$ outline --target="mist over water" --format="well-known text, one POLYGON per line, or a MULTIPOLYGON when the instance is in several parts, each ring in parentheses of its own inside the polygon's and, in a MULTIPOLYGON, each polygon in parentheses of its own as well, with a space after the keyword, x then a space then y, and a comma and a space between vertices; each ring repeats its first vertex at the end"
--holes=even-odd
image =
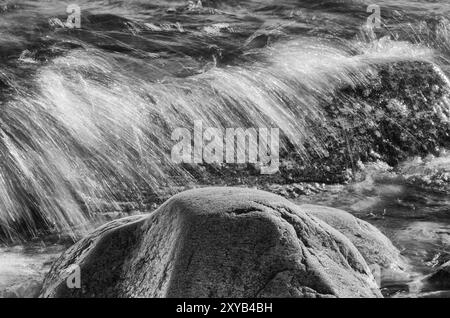
POLYGON ((49 25, 49 18, 65 20, 67 3, 63 1, 0 1, 0 213, 0 235, 7 240, 15 240, 25 233, 31 237, 41 235, 43 229, 69 233, 75 237, 90 228, 90 219, 103 205, 129 200, 140 202, 150 192, 157 194, 164 187, 195 182, 192 171, 170 161, 171 133, 177 127, 192 127, 194 120, 202 120, 206 127, 278 127, 293 146, 298 155, 306 160, 311 152, 321 156, 327 155, 322 143, 325 137, 337 135, 335 128, 315 125, 323 119, 323 103, 332 99, 339 87, 365 85, 379 64, 396 61, 425 61, 434 63, 447 76, 449 51, 448 22, 449 4, 438 4, 431 1, 377 1, 382 9, 383 25, 376 34, 365 29, 367 1, 205 1, 203 10, 187 11, 183 1, 76 1, 82 11, 82 29, 69 29, 49 25), (305 144, 314 145, 312 149, 305 149, 305 144))

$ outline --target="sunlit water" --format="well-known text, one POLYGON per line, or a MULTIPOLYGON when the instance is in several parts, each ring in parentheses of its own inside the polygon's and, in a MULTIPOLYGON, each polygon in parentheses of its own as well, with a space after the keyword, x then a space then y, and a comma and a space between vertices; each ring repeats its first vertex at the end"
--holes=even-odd
MULTIPOLYGON (((316 128, 308 123, 321 120, 321 102, 330 98, 338 87, 367 83, 368 70, 382 62, 418 60, 433 62, 448 76, 450 2, 442 1, 346 1, 284 0, 204 1, 204 9, 188 11, 184 1, 75 1, 81 6, 82 28, 76 31, 49 24, 53 17, 65 22, 67 2, 61 1, 11 1, 0 1, 0 237, 10 241, 43 237, 51 233, 67 233, 76 239, 92 228, 91 218, 106 205, 121 211, 120 201, 142 202, 145 197, 167 187, 196 182, 190 172, 170 160, 171 131, 178 127, 191 127, 194 120, 202 120, 207 127, 279 127, 301 157, 307 157, 304 142, 314 145, 314 153, 323 154, 323 136, 333 136, 336 132, 330 127, 316 128), (375 34, 364 27, 368 14, 365 9, 372 3, 380 5, 382 12, 382 28, 375 34)), ((442 192, 426 191, 396 178, 376 178, 350 187, 336 186, 337 192, 310 199, 316 202, 344 208, 379 226, 407 255, 421 273, 429 272, 433 264, 441 263, 447 256, 448 207, 448 188, 442 192)), ((41 254, 2 250, 0 258, 0 283, 15 266, 41 254)), ((401 176, 412 172, 405 169, 396 173, 401 176)))

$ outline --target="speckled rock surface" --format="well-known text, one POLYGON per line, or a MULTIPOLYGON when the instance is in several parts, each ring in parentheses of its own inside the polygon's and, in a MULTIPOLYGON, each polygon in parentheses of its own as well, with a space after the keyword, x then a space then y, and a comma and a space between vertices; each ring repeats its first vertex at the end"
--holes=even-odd
POLYGON ((381 275, 380 280, 384 280, 388 285, 390 280, 408 280, 409 278, 406 272, 408 265, 400 254, 399 251, 386 236, 375 227, 367 222, 357 218, 347 212, 337 209, 323 206, 305 204, 300 206, 300 208, 310 214, 320 219, 346 236, 357 248, 368 264, 374 271, 379 269, 381 275))
POLYGON ((353 244, 341 233, 283 198, 266 192, 240 188, 205 188, 183 192, 173 197, 152 214, 123 219, 109 223, 74 245, 56 261, 45 280, 41 297, 382 297, 364 259, 353 244), (70 273, 65 270, 74 264, 79 265, 81 270, 81 289, 67 289, 66 279, 70 273))
MULTIPOLYGON (((282 169, 282 173, 288 175, 297 182, 308 181, 341 183, 354 177, 353 173, 357 170, 359 161, 365 163, 380 160, 394 166, 414 155, 436 154, 438 149, 449 147, 450 135, 450 84, 448 79, 439 67, 432 63, 424 61, 399 61, 374 65, 372 71, 367 73, 367 80, 359 85, 342 87, 336 91, 331 102, 323 106, 325 116, 323 122, 315 122, 315 136, 321 138, 328 156, 315 155, 311 150, 309 160, 305 161, 292 157, 289 170, 282 169), (328 132, 333 130, 335 137, 328 132)), ((281 161, 287 160, 289 156, 296 156, 292 148, 286 155, 281 154, 281 161)), ((315 143, 305 143, 306 149, 315 147, 315 143)))

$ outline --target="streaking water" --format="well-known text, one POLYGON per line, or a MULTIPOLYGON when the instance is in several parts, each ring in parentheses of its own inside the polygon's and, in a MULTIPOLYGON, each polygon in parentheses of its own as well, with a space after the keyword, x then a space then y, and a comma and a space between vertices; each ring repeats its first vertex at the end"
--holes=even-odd
POLYGON ((306 141, 314 146, 314 153, 323 154, 323 136, 334 135, 335 130, 320 131, 311 124, 322 119, 321 101, 331 98, 338 87, 365 83, 370 70, 380 63, 388 61, 422 60, 435 62, 446 72, 448 68, 448 21, 443 18, 450 10, 449 5, 420 1, 386 1, 378 4, 382 7, 384 28, 376 36, 364 29, 368 1, 272 1, 209 2, 218 11, 180 11, 177 15, 166 9, 184 7, 184 2, 164 1, 150 4, 146 1, 78 1, 82 11, 82 30, 71 30, 49 26, 49 19, 55 17, 65 20, 66 3, 61 1, 1 1, 0 20, 0 118, 1 148, 0 177, 0 234, 12 241, 24 232, 38 236, 41 229, 50 229, 77 234, 89 227, 90 216, 105 202, 112 203, 123 200, 140 201, 148 188, 157 193, 159 188, 192 181, 191 173, 170 161, 171 131, 177 127, 191 127, 194 120, 201 119, 207 127, 279 127, 301 156, 307 156, 304 146, 306 141), (178 22, 183 26, 158 29, 158 25, 178 22), (217 23, 225 23, 229 26, 218 31, 217 23))

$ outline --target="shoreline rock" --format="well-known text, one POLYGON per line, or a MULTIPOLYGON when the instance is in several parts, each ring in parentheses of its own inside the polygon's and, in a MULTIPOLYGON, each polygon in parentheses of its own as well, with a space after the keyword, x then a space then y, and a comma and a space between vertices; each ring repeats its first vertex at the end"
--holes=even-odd
POLYGON ((73 246, 56 261, 45 280, 41 297, 382 297, 366 262, 357 249, 344 235, 322 221, 308 214, 301 208, 281 197, 262 191, 239 188, 204 188, 184 192, 174 196, 153 213, 114 221, 100 228, 73 246), (66 270, 74 265, 80 266, 81 289, 67 289, 66 279, 71 275, 66 270))

